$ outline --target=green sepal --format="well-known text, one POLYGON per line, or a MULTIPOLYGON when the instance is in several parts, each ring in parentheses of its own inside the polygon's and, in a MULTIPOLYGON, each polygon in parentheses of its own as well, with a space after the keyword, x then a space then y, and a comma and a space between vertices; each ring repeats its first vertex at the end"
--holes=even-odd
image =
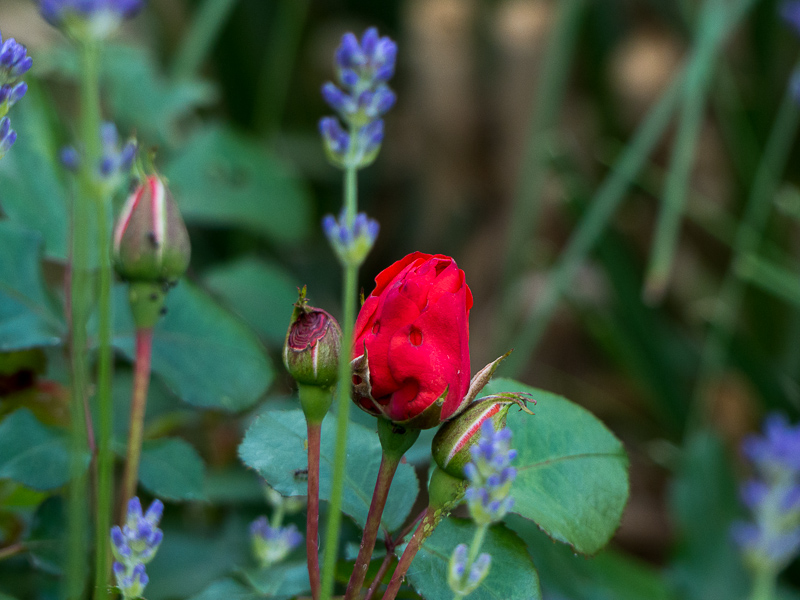
POLYGON ((146 281, 134 281, 129 283, 128 298, 134 323, 137 329, 151 329, 156 325, 164 311, 164 306, 168 285, 161 283, 146 281))
POLYGON ((316 425, 321 424, 325 416, 328 412, 332 404, 335 386, 328 387, 309 385, 298 382, 298 389, 301 407, 308 423, 316 425))
POLYGON ((413 445, 418 438, 421 432, 419 429, 411 429, 382 418, 378 418, 378 433, 384 455, 389 459, 399 462, 402 457, 413 445))

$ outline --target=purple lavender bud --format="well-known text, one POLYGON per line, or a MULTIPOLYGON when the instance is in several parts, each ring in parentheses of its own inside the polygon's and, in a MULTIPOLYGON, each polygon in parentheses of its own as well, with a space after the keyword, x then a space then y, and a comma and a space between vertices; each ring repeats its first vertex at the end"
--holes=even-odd
POLYGON ((784 21, 794 29, 796 33, 800 34, 800 1, 792 0, 783 3, 780 8, 780 14, 784 21))
POLYGON ((71 36, 81 39, 102 39, 107 37, 116 30, 123 20, 133 17, 143 7, 143 0, 40 0, 40 13, 45 20, 52 25, 63 30, 71 36))
POLYGON ((326 82, 321 89, 323 98, 330 107, 341 114, 345 114, 354 110, 355 106, 351 97, 344 93, 341 89, 331 82, 326 82))
POLYGON ((469 585, 475 586, 479 585, 488 574, 491 562, 491 556, 487 553, 481 553, 471 568, 469 576, 467 581, 469 585))
POLYGON ((361 264, 373 246, 379 230, 379 225, 375 220, 368 218, 365 213, 358 213, 354 218, 351 226, 347 226, 345 213, 343 210, 338 221, 331 215, 326 216, 323 220, 322 226, 325 234, 339 258, 345 264, 361 264))
POLYGON ((769 491, 769 486, 764 482, 757 480, 750 480, 741 487, 740 494, 743 502, 748 508, 753 509, 763 502, 769 491))
POLYGON ((341 42, 335 53, 335 59, 338 67, 342 69, 349 69, 362 66, 366 63, 366 57, 363 52, 356 37, 353 33, 348 32, 343 35, 341 42))
POLYGON ((127 518, 128 524, 132 522, 137 523, 143 516, 141 503, 138 497, 134 496, 129 500, 128 505, 127 514, 127 518))
POLYGON ((0 121, 0 159, 6 154, 16 141, 17 135, 15 131, 10 128, 10 121, 7 117, 3 117, 0 121))
POLYGON ((0 85, 5 84, 12 84, 18 81, 20 77, 26 73, 32 66, 32 59, 27 56, 27 51, 24 45, 17 43, 12 37, 2 42, 2 38, 0 35, 0 69, 0 85))
POLYGON ((163 514, 164 507, 163 503, 159 499, 155 499, 151 504, 143 518, 151 525, 155 527, 160 521, 163 514))
POLYGON ((361 45, 362 50, 368 59, 373 59, 376 51, 379 40, 379 35, 376 27, 371 27, 366 30, 362 36, 361 45))

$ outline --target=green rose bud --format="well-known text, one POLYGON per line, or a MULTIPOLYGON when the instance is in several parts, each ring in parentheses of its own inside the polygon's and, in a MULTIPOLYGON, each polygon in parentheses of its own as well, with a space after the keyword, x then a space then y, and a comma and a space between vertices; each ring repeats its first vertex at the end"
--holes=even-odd
POLYGON ((127 200, 115 228, 113 250, 114 265, 119 275, 125 280, 166 283, 174 282, 182 276, 188 267, 190 256, 190 245, 188 233, 177 206, 163 181, 158 176, 148 176, 127 200))
POLYGON ((443 424, 432 440, 432 456, 437 465, 446 473, 456 478, 465 479, 464 467, 472 460, 470 449, 480 438, 482 424, 488 420, 492 420, 496 431, 505 427, 507 415, 510 408, 515 405, 529 414, 533 414, 525 404, 530 400, 519 394, 503 393, 482 398, 474 402, 466 409, 451 420, 443 424))

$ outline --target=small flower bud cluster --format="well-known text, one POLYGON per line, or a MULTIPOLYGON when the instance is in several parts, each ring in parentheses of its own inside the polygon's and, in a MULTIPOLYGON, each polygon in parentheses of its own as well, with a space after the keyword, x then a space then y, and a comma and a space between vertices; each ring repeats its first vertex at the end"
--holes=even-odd
POLYGON ((40 0, 40 13, 47 22, 60 29, 73 38, 84 41, 105 39, 115 31, 125 19, 133 17, 143 6, 143 0, 40 0))
POLYGON ((112 551, 115 559, 113 566, 116 583, 124 600, 140 598, 149 580, 144 566, 153 559, 164 535, 158 527, 163 511, 163 504, 158 500, 154 500, 144 516, 139 498, 134 496, 129 502, 126 521, 124 527, 114 526, 111 530, 112 551))
POLYGON ((510 448, 511 430, 505 427, 496 432, 492 420, 485 420, 481 426, 481 439, 470 449, 473 460, 464 467, 464 471, 471 484, 465 494, 471 515, 478 525, 484 525, 500 521, 513 506, 513 498, 509 496, 512 483, 516 475, 516 470, 509 464, 516 456, 516 451, 510 448))
POLYGON ((488 574, 491 563, 491 556, 487 553, 481 553, 475 561, 470 565, 468 559, 468 546, 464 544, 459 544, 454 551, 449 562, 448 577, 448 583, 451 590, 455 592, 457 596, 463 597, 468 595, 478 587, 488 574))
POLYGON ((27 49, 12 38, 4 40, 0 34, 0 159, 6 154, 16 140, 17 134, 11 127, 9 118, 6 116, 11 107, 27 93, 27 84, 21 81, 21 77, 32 67, 32 59, 27 54, 27 49))
MULTIPOLYGON (((112 191, 119 186, 124 175, 129 172, 135 158, 137 147, 134 140, 129 140, 121 145, 117 128, 113 123, 105 122, 100 127, 101 153, 94 175, 97 183, 108 191, 112 191)), ((81 154, 75 147, 69 146, 62 149, 61 154, 61 161, 64 166, 73 172, 81 168, 82 160, 81 154)))
POLYGON ((272 527, 266 517, 260 517, 250 525, 250 529, 253 552, 263 567, 271 566, 283 560, 291 551, 302 543, 303 537, 294 524, 283 527, 272 527))
POLYGON ((752 514, 754 522, 739 522, 733 526, 733 536, 742 551, 747 562, 753 568, 777 573, 790 563, 800 552, 800 425, 791 426, 783 415, 773 414, 766 419, 763 436, 750 436, 744 441, 742 449, 755 468, 757 477, 747 482, 741 489, 742 500, 752 514))
POLYGON ((385 83, 394 75, 397 46, 389 37, 380 37, 376 28, 370 28, 364 33, 360 42, 352 32, 345 34, 336 52, 337 77, 341 87, 329 81, 322 88, 323 99, 337 112, 339 117, 325 117, 320 121, 319 126, 329 161, 341 168, 361 168, 369 165, 375 160, 383 140, 383 122, 381 118, 395 104, 396 96, 385 83), (341 126, 339 119, 346 125, 346 129, 341 126))
POLYGON ((348 226, 346 222, 346 217, 343 210, 338 220, 330 214, 323 219, 322 225, 324 232, 334 250, 342 263, 346 265, 350 264, 361 265, 375 243, 380 228, 379 223, 375 220, 368 218, 365 213, 358 213, 353 220, 352 224, 348 226))

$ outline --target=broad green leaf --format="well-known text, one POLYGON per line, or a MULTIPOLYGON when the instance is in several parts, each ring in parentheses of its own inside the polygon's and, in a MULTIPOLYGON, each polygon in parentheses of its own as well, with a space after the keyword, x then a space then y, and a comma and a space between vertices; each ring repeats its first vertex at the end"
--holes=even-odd
POLYGON ((245 503, 260 504, 265 501, 265 492, 264 487, 259 477, 252 471, 239 465, 221 470, 212 470, 207 473, 205 479, 205 496, 208 501, 216 505, 232 504, 236 505, 245 503))
MULTIPOLYGON (((0 424, 0 479, 8 478, 35 490, 48 490, 60 487, 70 480, 70 455, 68 441, 65 435, 39 423, 28 409, 22 408, 7 416, 0 424)), ((88 451, 81 457, 82 469, 88 467, 89 457, 88 451)))
POLYGON ((56 315, 43 285, 40 267, 41 251, 41 239, 39 235, 3 220, 0 224, 0 305, 0 351, 18 350, 38 346, 51 346, 60 344, 65 327, 63 321, 56 315))
POLYGON ((527 545, 542 580, 542 587, 547 597, 562 597, 574 600, 672 600, 674 596, 665 578, 649 565, 620 553, 604 550, 592 557, 576 556, 568 546, 553 543, 533 522, 511 514, 506 520, 506 524, 518 534, 527 545))
POLYGON ((225 523, 224 527, 211 530, 187 532, 187 521, 173 527, 169 522, 163 523, 161 527, 164 533, 163 540, 156 556, 147 566, 147 571, 150 581, 145 594, 148 600, 169 600, 189 597, 200 592, 210 584, 228 574, 235 568, 249 560, 248 524, 238 519, 231 519, 225 523))
POLYGON ((629 493, 628 460, 621 443, 598 419, 585 409, 557 395, 530 387, 513 380, 499 378, 489 383, 482 393, 523 392, 530 394, 537 402, 533 416, 513 409, 508 416, 508 425, 513 433, 512 446, 519 452, 514 464, 518 472, 512 491, 515 502, 513 511, 535 522, 553 539, 569 544, 578 552, 592 555, 605 545, 618 527, 629 493))
POLYGON ((283 563, 265 569, 246 570, 244 574, 248 581, 258 592, 271 598, 282 599, 289 599, 310 590, 310 586, 307 561, 283 563))
POLYGON ((727 598, 734 600, 745 598, 751 586, 747 573, 731 537, 730 528, 734 520, 743 516, 739 503, 735 476, 723 442, 716 436, 708 432, 699 432, 687 440, 675 474, 675 478, 670 493, 670 502, 678 545, 678 552, 672 569, 674 582, 680 597, 689 600, 704 600, 710 598, 727 598))
MULTIPOLYGON (((168 311, 155 328, 153 336, 152 369, 178 397, 192 405, 209 408, 237 411, 250 407, 263 395, 272 380, 273 373, 262 346, 256 337, 235 317, 220 307, 207 295, 187 282, 183 281, 167 295, 166 304, 168 311)), ((135 354, 135 335, 124 285, 116 288, 115 315, 117 320, 115 345, 133 361, 135 354)))
POLYGON ((40 233, 43 238, 45 256, 63 261, 67 256, 68 230, 69 224, 67 195, 58 173, 59 141, 54 137, 43 94, 38 86, 32 85, 23 102, 15 106, 11 119, 18 136, 13 148, 0 162, 0 209, 10 220, 40 233))
POLYGON ((244 585, 231 578, 225 578, 214 582, 201 592, 191 597, 190 600, 259 600, 265 596, 244 585))
POLYGON ((226 305, 236 312, 263 337, 276 346, 282 346, 290 320, 294 303, 297 299, 297 289, 300 283, 279 266, 253 258, 246 258, 233 263, 217 267, 206 274, 205 281, 208 288, 222 299, 226 305))
MULTIPOLYGON (((468 596, 470 600, 536 600, 541 598, 538 575, 524 544, 516 534, 502 525, 496 525, 489 528, 480 551, 490 553, 492 560, 488 575, 475 591, 468 596)), ((469 545, 474 535, 475 525, 470 521, 448 518, 440 523, 431 536, 426 540, 409 568, 407 578, 409 583, 427 600, 452 600, 453 594, 448 584, 449 559, 457 545, 463 543, 469 545)))
MULTIPOLYGON (((248 430, 238 452, 245 464, 257 470, 269 484, 285 496, 307 495, 306 471, 308 466, 307 457, 307 431, 305 419, 301 410, 265 412, 255 420, 248 430)), ((348 430, 345 487, 342 511, 352 517, 362 528, 365 524, 379 468, 382 452, 376 431, 351 422, 348 430)), ((382 519, 382 526, 391 532, 402 525, 410 511, 418 494, 419 486, 414 470, 409 464, 400 464, 394 477, 382 519)), ((329 415, 323 422, 321 439, 320 474, 320 497, 327 500, 330 496, 331 480, 336 434, 335 420, 329 415)))
POLYGON ((155 495, 162 498, 173 500, 198 500, 204 498, 204 483, 205 467, 203 461, 191 445, 182 439, 168 438, 143 443, 139 477, 142 485, 155 495))
POLYGON ((276 242, 291 242, 307 234, 311 216, 308 193, 302 185, 277 158, 255 143, 229 130, 217 127, 202 131, 189 140, 177 157, 166 166, 165 175, 169 178, 172 190, 187 222, 211 225, 240 227, 264 236, 276 242))

